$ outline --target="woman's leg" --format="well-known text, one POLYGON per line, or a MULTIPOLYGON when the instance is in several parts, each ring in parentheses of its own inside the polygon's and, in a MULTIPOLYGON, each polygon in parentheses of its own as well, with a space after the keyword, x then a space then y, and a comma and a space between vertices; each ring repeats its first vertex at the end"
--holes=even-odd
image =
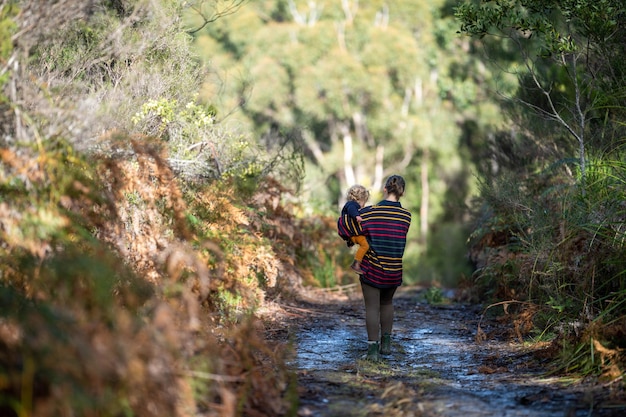
POLYGON ((381 314, 381 307, 380 303, 381 299, 380 294, 380 289, 371 286, 363 283, 361 283, 365 306, 365 314, 366 328, 368 337, 368 341, 379 341, 379 331, 381 314))
POLYGON ((380 306, 379 304, 380 322, 381 330, 382 334, 386 334, 390 335, 392 331, 394 315, 393 298, 397 288, 381 289, 380 292, 380 306))

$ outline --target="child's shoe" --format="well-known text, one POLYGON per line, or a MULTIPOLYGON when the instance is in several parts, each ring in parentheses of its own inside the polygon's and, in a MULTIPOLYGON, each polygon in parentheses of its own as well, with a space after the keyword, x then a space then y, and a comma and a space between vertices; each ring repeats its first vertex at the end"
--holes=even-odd
POLYGON ((356 260, 354 260, 351 266, 351 269, 355 271, 358 274, 362 274, 363 272, 360 266, 360 262, 356 260))

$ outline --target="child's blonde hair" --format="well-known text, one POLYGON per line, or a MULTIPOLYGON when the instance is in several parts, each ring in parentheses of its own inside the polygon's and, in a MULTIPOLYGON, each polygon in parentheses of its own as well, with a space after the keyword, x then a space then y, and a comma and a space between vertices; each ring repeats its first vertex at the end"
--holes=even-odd
POLYGON ((348 201, 367 202, 370 196, 370 192, 364 186, 356 184, 350 187, 346 194, 346 198, 348 201))

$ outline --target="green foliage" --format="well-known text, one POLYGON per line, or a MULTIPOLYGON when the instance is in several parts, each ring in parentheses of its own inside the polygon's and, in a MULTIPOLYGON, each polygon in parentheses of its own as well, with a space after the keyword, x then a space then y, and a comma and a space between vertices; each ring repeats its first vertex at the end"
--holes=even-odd
POLYGON ((479 213, 472 237, 470 251, 479 268, 474 277, 480 292, 497 300, 524 299, 546 308, 535 318, 541 335, 551 334, 561 349, 561 369, 593 374, 623 372, 625 359, 613 350, 619 346, 615 323, 623 320, 623 314, 612 308, 612 303, 623 304, 623 259, 624 192, 623 139, 626 133, 623 128, 625 67, 615 57, 624 55, 624 5, 618 1, 559 1, 548 3, 531 0, 464 2, 455 9, 461 32, 472 36, 501 67, 518 75, 520 89, 505 106, 515 123, 529 133, 522 135, 502 135, 495 144, 498 167, 496 172, 483 171, 479 213), (570 144, 546 120, 565 131, 575 142, 570 144), (527 141, 535 150, 535 156, 519 158, 525 154, 524 145, 527 141), (593 348, 602 352, 600 362, 593 348), (573 152, 579 153, 576 161, 571 158, 573 152))
POLYGON ((141 125, 141 129, 146 135, 163 136, 167 140, 176 141, 176 135, 180 135, 181 139, 193 140, 192 136, 197 133, 197 129, 201 129, 211 127, 214 123, 215 113, 213 109, 204 107, 193 102, 190 102, 183 106, 179 106, 176 99, 164 99, 151 100, 141 106, 141 110, 134 115, 132 120, 135 125, 141 125), (167 131, 171 131, 168 135, 167 131))
POLYGON ((242 296, 233 292, 223 288, 219 288, 213 298, 221 319, 225 323, 236 323, 244 317, 251 314, 254 310, 245 311, 244 304, 245 304, 242 296))
MULTIPOLYGON (((57 14, 54 10, 40 24, 37 19, 43 19, 43 8, 32 16, 38 22, 31 31, 26 31, 15 40, 20 46, 29 50, 28 67, 36 75, 31 82, 36 91, 25 90, 25 94, 38 94, 55 97, 55 101, 42 98, 35 110, 42 115, 40 120, 46 120, 45 114, 58 112, 57 122, 50 129, 62 134, 84 150, 105 152, 109 149, 99 138, 103 133, 116 131, 137 132, 132 119, 139 112, 147 110, 140 108, 146 103, 193 103, 201 83, 200 65, 191 53, 188 36, 181 31, 179 15, 181 3, 164 0, 155 2, 140 0, 129 2, 112 2, 109 7, 98 7, 88 2, 76 1, 57 14), (77 129, 84 133, 73 137, 77 129)), ((158 131, 159 124, 151 127, 158 131)))
MULTIPOLYGON (((0 63, 3 67, 13 51, 13 45, 11 39, 17 28, 14 18, 17 14, 19 10, 16 2, 10 1, 3 4, 0 8, 0 63)), ((8 75, 5 70, 0 72, 0 89, 8 79, 8 75)))
POLYGON ((584 40, 572 36, 575 31, 594 42, 604 41, 615 31, 619 23, 618 16, 624 5, 617 0, 591 0, 559 1, 548 4, 540 0, 497 0, 477 3, 467 2, 460 4, 456 9, 456 16, 461 22, 461 32, 482 36, 508 28, 525 37, 533 36, 542 42, 542 53, 546 55, 569 53, 579 51, 585 47, 584 40))
POLYGON ((144 103, 140 111, 133 116, 132 120, 138 130, 147 135, 158 137, 165 141, 169 150, 169 162, 182 178, 194 180, 216 180, 225 181, 235 187, 241 194, 251 195, 262 178, 269 175, 276 175, 298 186, 301 168, 300 151, 297 141, 290 138, 276 138, 281 142, 274 145, 271 152, 248 135, 215 122, 216 110, 214 106, 205 106, 191 101, 182 106, 176 100, 163 98, 144 103))
POLYGON ((426 252, 422 254, 415 254, 410 251, 406 253, 404 264, 404 279, 407 284, 429 285, 436 284, 446 288, 452 288, 457 287, 462 279, 471 275, 472 271, 471 266, 467 259, 467 240, 468 230, 467 226, 456 223, 444 223, 433 228, 429 235, 426 252), (455 262, 449 262, 452 258, 455 262))
POLYGON ((515 100, 513 107, 524 104, 529 112, 535 115, 535 120, 525 121, 518 120, 521 126, 528 126, 537 137, 544 134, 545 123, 537 119, 548 120, 563 130, 576 141, 573 146, 563 148, 558 158, 568 157, 564 152, 578 151, 579 163, 584 178, 586 151, 589 146, 598 149, 615 146, 614 140, 624 134, 613 135, 616 123, 623 111, 623 82, 626 77, 626 67, 614 57, 625 54, 623 39, 624 33, 624 11, 622 2, 616 0, 592 1, 558 1, 547 4, 533 0, 465 2, 456 7, 456 16, 459 20, 461 33, 480 39, 475 47, 483 47, 488 55, 503 71, 518 75, 520 88, 516 94, 503 94, 515 100), (607 102, 612 102, 611 111, 604 106, 607 102))
POLYGON ((444 301, 444 298, 442 290, 438 287, 429 287, 424 294, 425 299, 428 303, 433 305, 440 304, 444 301))
MULTIPOLYGON (((464 214, 455 206, 447 204, 446 188, 451 179, 464 184, 453 190, 460 202, 467 200, 473 178, 462 160, 459 121, 479 118, 486 123, 499 122, 498 110, 485 94, 489 87, 479 83, 492 78, 466 50, 466 46, 454 34, 454 20, 442 1, 397 1, 392 4, 377 0, 365 3, 322 1, 313 3, 276 1, 249 3, 235 16, 225 18, 194 34, 199 51, 223 87, 219 91, 205 90, 202 97, 214 101, 217 97, 228 106, 242 106, 231 118, 251 127, 269 149, 274 145, 275 132, 301 142, 305 171, 303 191, 299 197, 309 212, 326 214, 339 206, 348 181, 355 181, 379 189, 386 175, 397 173, 404 175, 411 188, 403 202, 412 212, 419 213, 420 158, 426 159, 429 210, 428 229, 440 223, 442 217, 452 222, 461 220, 464 214)), ((411 254, 425 253, 422 231, 415 226, 410 237, 411 254)), ((202 18, 190 12, 187 18, 192 28, 202 18)))
POLYGON ((69 406, 78 413, 87 414, 96 411, 111 415, 128 411, 133 393, 127 378, 116 374, 136 359, 134 352, 114 346, 113 332, 131 344, 146 328, 140 317, 140 309, 154 294, 154 288, 134 273, 121 258, 90 233, 113 215, 99 191, 94 167, 63 140, 44 140, 37 147, 22 146, 18 155, 3 148, 1 181, 3 210, 0 258, 0 292, 2 321, 9 324, 15 337, 12 342, 4 336, 1 344, 4 357, 1 377, 7 382, 0 395, 2 407, 13 403, 15 411, 30 413, 42 392, 46 392, 53 404, 51 414, 60 414, 69 406), (25 176, 19 172, 29 159, 40 161, 39 169, 33 168, 25 176), (16 381, 22 381, 22 391, 14 390, 16 381), (108 356, 106 362, 101 359, 105 351, 108 356), (35 397, 23 396, 29 390, 35 397))
POLYGON ((603 351, 603 356, 610 356, 609 362, 594 360, 593 345, 598 342, 608 350, 622 348, 622 332, 615 329, 625 316, 615 305, 625 305, 626 283, 623 272, 626 268, 623 253, 626 241, 624 237, 626 166, 623 162, 622 152, 604 154, 588 162, 588 175, 584 190, 571 181, 564 181, 558 170, 545 172, 522 185, 509 179, 496 182, 481 192, 489 208, 482 213, 488 217, 475 232, 471 251, 482 266, 474 275, 475 288, 492 300, 522 300, 548 307, 535 321, 539 333, 553 335, 554 342, 561 345, 562 351, 558 363, 561 368, 570 371, 598 374, 624 368, 625 362, 622 356, 603 351))
MULTIPOLYGON (((70 413, 82 415, 175 415, 183 412, 203 412, 227 396, 240 399, 238 407, 242 414, 254 414, 251 408, 282 410, 281 384, 268 383, 267 359, 280 368, 281 355, 268 349, 246 326, 258 318, 251 315, 262 301, 266 289, 276 285, 279 261, 256 231, 245 209, 235 208, 223 194, 213 196, 204 210, 187 210, 181 188, 190 200, 206 178, 186 177, 184 168, 172 173, 170 166, 198 161, 198 155, 209 155, 212 166, 223 163, 224 171, 218 182, 229 191, 228 181, 246 178, 249 198, 267 173, 287 172, 298 163, 295 141, 284 140, 271 156, 248 135, 215 122, 216 108, 194 100, 202 81, 199 66, 179 25, 180 1, 85 2, 72 0, 41 7, 29 6, 28 13, 18 13, 8 1, 1 4, 1 45, 16 47, 0 57, 2 72, 15 88, 3 97, 13 100, 1 109, 3 135, 0 153, 0 290, 3 329, 0 339, 2 357, 0 414, 55 416, 70 413), (190 398, 187 384, 204 380, 198 397, 190 398), (15 32, 4 18, 9 11, 22 31, 15 32), (200 357, 209 375, 192 372, 200 357), (230 375, 225 384, 215 382, 214 374, 230 375), (262 349, 266 364, 258 367, 257 357, 262 349), (20 71, 7 67, 9 56, 20 71), (263 380, 263 395, 256 392, 263 380), (235 386, 244 379, 244 389, 235 386)), ((258 228, 273 230, 262 220, 258 228)))
POLYGON ((334 287, 339 283, 336 276, 336 269, 332 258, 324 253, 321 257, 321 263, 317 267, 313 266, 313 274, 315 279, 319 284, 323 288, 330 288, 334 287))

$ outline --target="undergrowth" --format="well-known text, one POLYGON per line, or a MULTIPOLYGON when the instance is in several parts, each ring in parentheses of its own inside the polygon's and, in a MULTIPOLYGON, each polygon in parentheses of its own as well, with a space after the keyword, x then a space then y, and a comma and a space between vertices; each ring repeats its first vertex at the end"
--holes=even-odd
POLYGON ((125 158, 88 158, 71 152, 59 141, 43 141, 40 146, 15 152, 3 148, 1 156, 0 239, 0 352, 2 356, 0 414, 8 416, 109 415, 173 416, 180 415, 288 415, 296 406, 294 379, 284 362, 289 346, 270 346, 264 337, 264 325, 258 310, 278 297, 296 297, 305 279, 313 280, 314 259, 324 253, 323 225, 295 218, 294 209, 280 199, 290 191, 268 177, 248 201, 242 201, 228 181, 193 185, 179 183, 166 161, 164 148, 150 138, 113 135, 107 138, 125 150, 125 158))
POLYGON ((553 372, 569 372, 584 376, 597 376, 603 380, 620 385, 626 368, 626 278, 625 240, 626 208, 626 167, 620 152, 588 161, 586 181, 577 181, 564 175, 563 163, 525 180, 504 176, 490 184, 483 184, 481 192, 483 204, 477 212, 477 223, 470 241, 470 255, 476 266, 476 271, 468 284, 476 300, 492 305, 507 306, 506 313, 515 329, 513 333, 517 339, 552 343, 547 351, 552 358, 553 372))
POLYGON ((276 178, 295 183, 301 174, 301 161, 295 138, 286 138, 274 150, 263 149, 252 139, 216 122, 217 107, 194 100, 202 79, 198 62, 192 55, 178 16, 184 6, 165 1, 87 2, 71 0, 41 8, 37 2, 9 1, 0 6, 1 51, 0 100, 0 375, 0 416, 35 416, 263 416, 294 415, 297 404, 295 379, 284 363, 290 346, 271 345, 264 336, 267 313, 275 301, 296 297, 303 285, 317 285, 318 270, 341 270, 343 263, 330 255, 341 240, 332 234, 331 220, 301 218, 290 188, 276 178))

